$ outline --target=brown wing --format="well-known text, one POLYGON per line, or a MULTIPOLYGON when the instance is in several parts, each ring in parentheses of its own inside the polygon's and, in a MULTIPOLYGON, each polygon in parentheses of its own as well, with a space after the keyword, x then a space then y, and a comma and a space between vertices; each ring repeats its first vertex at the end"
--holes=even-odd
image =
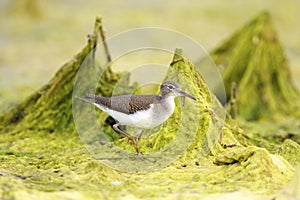
POLYGON ((155 95, 128 95, 114 96, 110 98, 108 97, 101 97, 91 94, 88 95, 84 97, 80 97, 79 99, 92 103, 95 103, 104 107, 118 111, 127 114, 132 114, 136 112, 141 110, 145 110, 149 109, 151 104, 153 104, 157 103, 161 100, 161 96, 155 95))
POLYGON ((130 114, 132 114, 138 111, 145 110, 149 109, 151 104, 154 104, 159 102, 161 98, 160 96, 156 95, 123 95, 121 96, 115 96, 111 98, 111 106, 113 109, 123 113, 130 114))

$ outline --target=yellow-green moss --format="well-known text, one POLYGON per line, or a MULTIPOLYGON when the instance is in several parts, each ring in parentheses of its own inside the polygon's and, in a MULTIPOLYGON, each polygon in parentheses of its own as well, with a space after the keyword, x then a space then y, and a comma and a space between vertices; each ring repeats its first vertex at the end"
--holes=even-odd
POLYGON ((276 32, 271 21, 270 13, 266 12, 262 12, 242 28, 236 32, 219 47, 212 51, 211 55, 216 64, 225 68, 222 74, 226 91, 227 97, 230 98, 230 87, 234 81, 237 85, 237 111, 239 116, 248 120, 256 120, 264 117, 269 119, 275 115, 282 114, 289 115, 300 116, 300 94, 294 86, 292 82, 287 60, 284 54, 284 50, 279 40, 276 32))
POLYGON ((288 139, 286 139, 283 143, 281 147, 278 152, 278 154, 285 158, 288 161, 294 166, 300 166, 300 145, 292 140, 288 139))
MULTIPOLYGON (((147 154, 161 150, 176 138, 188 145, 183 153, 169 165, 150 172, 136 173, 120 172, 109 167, 92 157, 76 134, 72 120, 72 114, 70 97, 76 73, 83 57, 95 46, 100 20, 97 19, 94 33, 85 49, 76 56, 74 60, 66 64, 48 84, 6 115, 1 116, 0 143, 0 197, 4 199, 34 199, 66 199, 70 198, 75 199, 164 198, 170 199, 192 197, 199 198, 211 193, 217 193, 221 196, 229 193, 251 191, 257 195, 261 194, 269 195, 281 188, 292 178, 293 168, 287 161, 280 156, 271 154, 265 149, 252 146, 246 134, 237 124, 230 120, 226 121, 213 109, 220 106, 215 97, 211 94, 201 76, 179 50, 176 51, 170 66, 170 71, 167 78, 176 80, 184 86, 186 90, 197 98, 196 102, 186 100, 186 106, 182 108, 179 101, 176 102, 178 107, 174 114, 160 130, 149 138, 141 140, 141 148, 145 153, 145 157, 127 157, 136 163, 137 169, 146 167, 147 162, 143 163, 143 158, 147 158, 147 154), (193 112, 187 113, 191 108, 193 112), (197 128, 193 130, 196 123, 197 128)), ((97 89, 100 94, 111 90, 118 77, 105 79, 108 83, 97 89)), ((126 152, 134 149, 123 140, 118 140, 113 143, 120 146, 126 152)), ((170 152, 160 154, 163 158, 168 159, 168 154, 180 146, 170 146, 170 152)), ((101 124, 107 116, 99 114, 101 124)), ((108 125, 103 129, 111 130, 108 125)), ((92 136, 91 141, 97 139, 92 136)), ((114 73, 108 71, 111 76, 114 73)))

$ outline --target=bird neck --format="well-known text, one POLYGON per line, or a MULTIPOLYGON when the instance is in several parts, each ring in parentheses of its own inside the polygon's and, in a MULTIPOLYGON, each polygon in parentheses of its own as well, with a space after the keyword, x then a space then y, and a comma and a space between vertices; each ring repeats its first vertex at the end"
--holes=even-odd
POLYGON ((164 95, 163 97, 162 95, 161 104, 162 105, 164 110, 171 114, 173 113, 175 108, 175 104, 174 100, 175 96, 171 95, 164 95))
POLYGON ((161 95, 161 96, 163 100, 168 100, 166 99, 171 100, 175 100, 173 99, 177 96, 175 96, 170 93, 165 94, 161 95))

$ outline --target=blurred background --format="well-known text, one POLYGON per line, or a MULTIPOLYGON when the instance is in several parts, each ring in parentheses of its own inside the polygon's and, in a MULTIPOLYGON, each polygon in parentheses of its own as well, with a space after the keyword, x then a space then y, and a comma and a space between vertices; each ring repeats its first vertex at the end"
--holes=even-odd
POLYGON ((213 50, 235 31, 263 10, 267 10, 271 13, 275 27, 279 35, 280 40, 284 46, 289 63, 294 83, 300 89, 300 4, 299 0, 287 0, 283 1, 273 0, 247 0, 243 1, 237 0, 222 1, 218 0, 202 0, 178 1, 166 0, 162 1, 154 0, 150 1, 142 0, 117 0, 113 1, 105 0, 53 0, 49 1, 43 0, 0 0, 0 7, 0 113, 3 113, 47 82, 63 64, 72 59, 74 55, 85 46, 88 34, 93 30, 95 15, 102 16, 107 38, 129 29, 144 27, 159 27, 172 29, 180 32, 192 38, 202 45, 208 51, 213 50))

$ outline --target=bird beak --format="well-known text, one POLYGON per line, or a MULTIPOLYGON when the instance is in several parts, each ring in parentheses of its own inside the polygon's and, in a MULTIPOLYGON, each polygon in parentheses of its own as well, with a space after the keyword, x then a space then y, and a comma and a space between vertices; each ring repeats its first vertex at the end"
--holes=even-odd
POLYGON ((196 100, 196 98, 182 90, 178 90, 179 97, 180 96, 182 96, 182 98, 187 97, 193 100, 196 100))
POLYGON ((181 103, 183 107, 185 103, 185 97, 192 98, 190 99, 196 100, 196 98, 194 97, 182 90, 178 90, 179 97, 180 95, 181 97, 181 103))

